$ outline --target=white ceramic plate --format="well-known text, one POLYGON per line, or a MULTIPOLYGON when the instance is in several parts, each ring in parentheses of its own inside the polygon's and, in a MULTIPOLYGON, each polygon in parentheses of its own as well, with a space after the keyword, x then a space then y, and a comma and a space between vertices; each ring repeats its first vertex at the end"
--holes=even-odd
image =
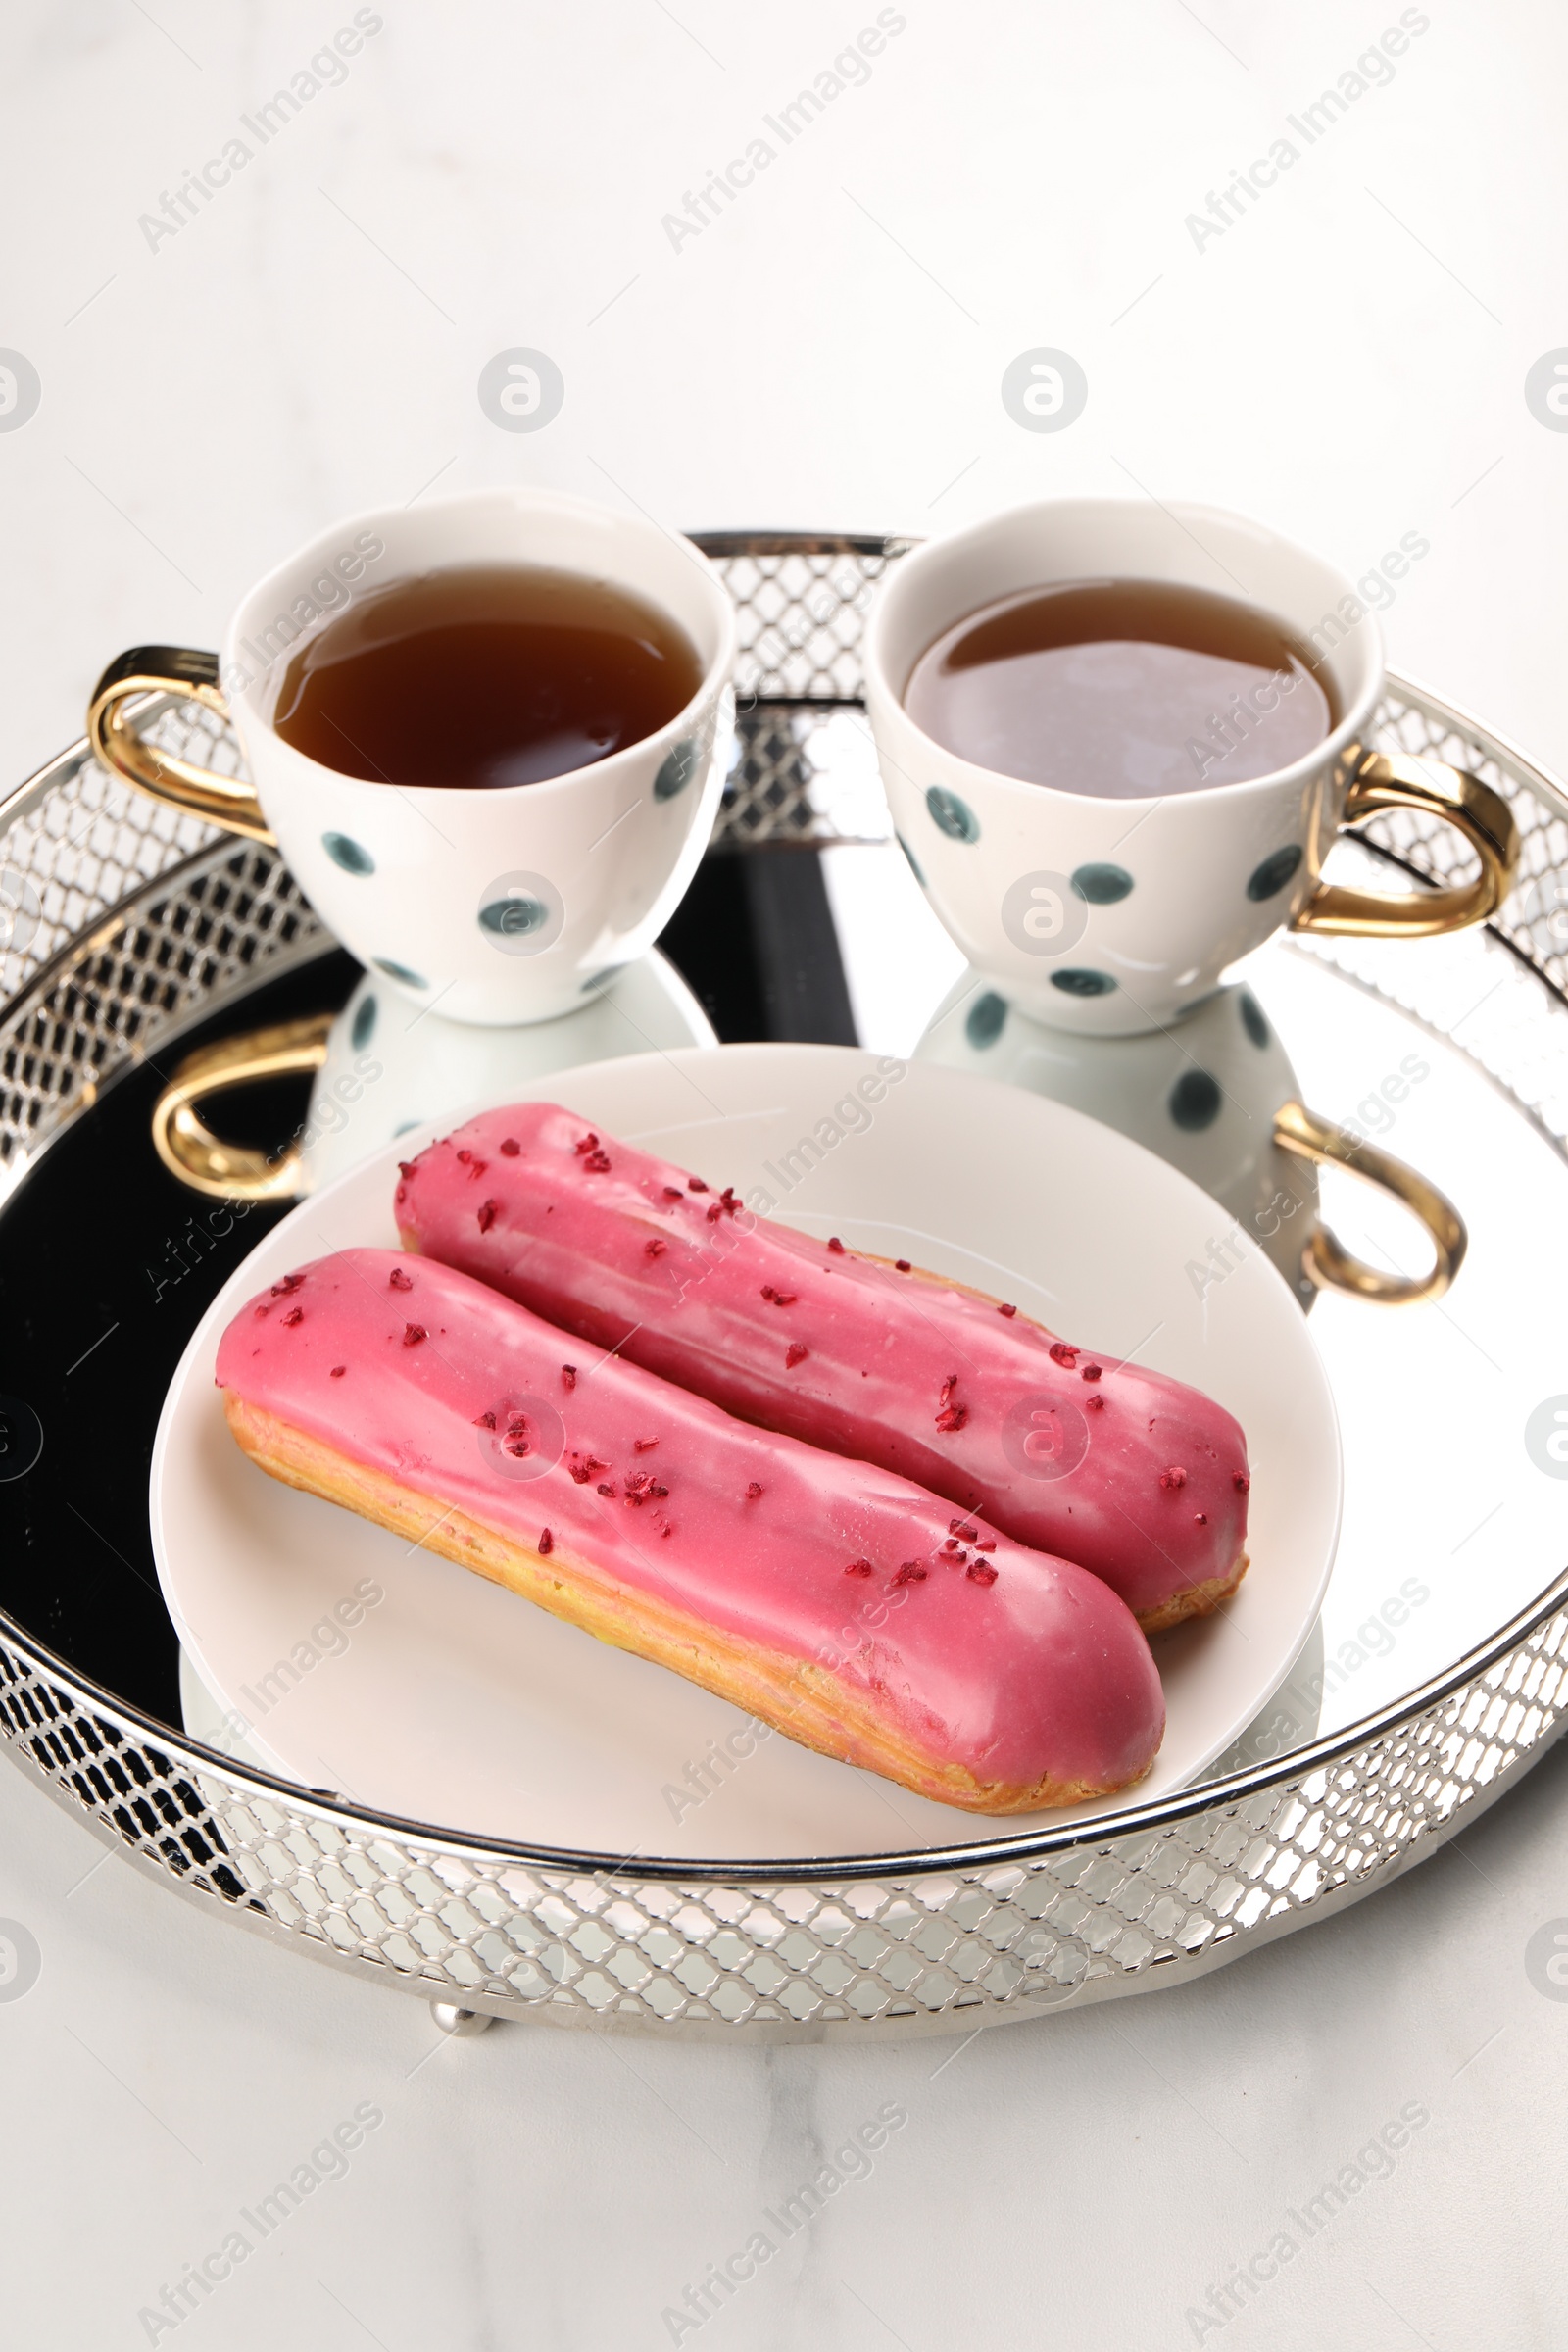
MULTIPOLYGON (((497 1588, 332 1506, 270 1481, 231 1443, 212 1377, 220 1333, 244 1300, 295 1265, 349 1245, 397 1246, 391 1208, 395 1164, 428 1140, 419 1129, 296 1207, 236 1271, 193 1336, 167 1398, 152 1462, 152 1536, 165 1597, 192 1665, 257 1752, 283 1775, 402 1816, 548 1846, 709 1860, 871 1854, 1003 1836, 1114 1810, 1113 1801, 994 1822, 939 1805, 773 1737, 738 1764, 712 1762, 741 1714, 668 1671, 611 1648, 497 1588), (384 1595, 345 1632, 331 1612, 365 1579, 384 1595)), ((1243 1421, 1252 1465, 1249 1577, 1225 1614, 1156 1639, 1170 1720, 1161 1753, 1129 1802, 1156 1798, 1199 1775, 1250 1723, 1289 1672, 1317 1615, 1334 1556, 1342 1469, 1333 1400, 1303 1319, 1279 1276, 1256 1251, 1200 1299, 1187 1264, 1205 1261, 1219 1212, 1193 1184, 1138 1146, 1063 1105, 956 1071, 897 1063, 885 1098, 857 1133, 833 1115, 875 1057, 840 1048, 755 1045, 650 1054, 555 1075, 527 1090, 746 1194, 763 1186, 785 1221, 999 1292, 1099 1352, 1139 1358, 1206 1390, 1243 1421), (789 1187, 763 1169, 815 1136, 821 1159, 789 1187)))

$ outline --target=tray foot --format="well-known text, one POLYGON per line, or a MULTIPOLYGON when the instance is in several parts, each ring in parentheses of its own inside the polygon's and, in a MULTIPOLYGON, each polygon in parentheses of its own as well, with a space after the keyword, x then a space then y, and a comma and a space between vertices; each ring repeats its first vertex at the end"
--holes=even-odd
POLYGON ((437 2000, 429 2003, 432 2020, 442 2032, 454 2037, 470 2037, 486 2032, 495 2021, 491 2014, 465 2009, 451 2001, 437 2000))

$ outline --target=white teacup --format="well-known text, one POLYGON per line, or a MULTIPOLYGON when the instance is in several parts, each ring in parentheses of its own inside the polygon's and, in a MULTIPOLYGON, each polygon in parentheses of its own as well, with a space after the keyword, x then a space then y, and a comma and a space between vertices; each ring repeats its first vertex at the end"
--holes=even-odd
POLYGON ((276 842, 315 908, 348 949, 409 997, 458 1021, 488 1025, 539 1022, 569 1012, 650 948, 675 908, 708 844, 722 788, 735 635, 734 608, 718 576, 692 544, 652 524, 551 490, 508 487, 356 516, 321 534, 248 592, 230 621, 221 657, 168 648, 134 648, 106 670, 89 708, 88 737, 103 763, 152 795, 252 838, 276 842), (693 700, 658 733, 565 775, 526 785, 481 789, 401 785, 344 775, 307 757, 275 733, 271 717, 289 660, 304 640, 331 626, 357 597, 419 572, 475 563, 540 566, 607 580, 640 595, 677 621, 696 649, 703 675, 693 700), (132 706, 149 692, 179 694, 232 719, 252 780, 223 777, 161 753, 133 730, 132 706))
POLYGON ((1228 966, 1279 929, 1426 937, 1483 919, 1507 895, 1518 840, 1507 805, 1467 771, 1376 751, 1369 736, 1385 679, 1379 624, 1348 582, 1325 563, 1262 527, 1209 508, 1081 498, 1016 509, 915 550, 885 575, 864 642, 867 701, 882 773, 901 844, 939 916, 972 964, 1012 1001, 1052 1026, 1113 1037, 1159 1029, 1211 993, 1228 966), (1312 648, 1341 715, 1323 741, 1290 766, 1259 778, 1141 799, 1105 798, 1015 779, 975 764, 939 745, 911 719, 903 703, 916 662, 948 627, 1006 596, 1055 582, 1115 579, 1171 581, 1259 606, 1312 648), (1458 887, 1389 896, 1323 884, 1320 868, 1340 828, 1396 807, 1452 823, 1480 857, 1480 878, 1458 887))

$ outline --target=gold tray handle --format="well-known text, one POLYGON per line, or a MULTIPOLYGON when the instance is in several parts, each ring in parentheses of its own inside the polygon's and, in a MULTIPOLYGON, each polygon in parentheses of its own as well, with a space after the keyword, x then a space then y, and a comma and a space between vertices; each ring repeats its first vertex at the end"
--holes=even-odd
POLYGON ((1437 1299, 1449 1288, 1463 1261, 1469 1242, 1465 1225, 1451 1202, 1415 1170, 1291 1100, 1276 1111, 1273 1140, 1283 1150, 1309 1161, 1337 1166, 1393 1195, 1424 1224, 1434 1249, 1434 1265, 1421 1277, 1394 1276, 1361 1261, 1346 1250, 1330 1229, 1318 1225, 1303 1248, 1303 1272, 1317 1288, 1341 1292, 1363 1300, 1388 1304, 1409 1304, 1437 1299))
POLYGON ((130 725, 126 705, 149 693, 163 693, 199 703, 227 723, 229 710, 219 683, 219 656, 207 651, 152 646, 129 649, 111 662, 96 685, 88 709, 86 731, 92 752, 105 768, 159 802, 272 847, 276 839, 264 820, 255 787, 243 779, 222 776, 150 746, 130 725))
POLYGON ((267 1078, 318 1071, 324 1062, 333 1016, 324 1013, 216 1043, 189 1055, 160 1095, 152 1116, 152 1141, 165 1166, 182 1183, 201 1194, 225 1200, 263 1202, 294 1199, 302 1187, 303 1157, 297 1142, 275 1156, 220 1141, 205 1125, 196 1106, 209 1096, 267 1078))
POLYGON ((1400 754, 1374 753, 1366 759, 1349 788, 1344 821, 1348 827, 1392 808, 1419 812, 1446 821, 1472 846, 1481 861, 1481 873, 1473 883, 1415 893, 1385 894, 1321 883, 1291 923, 1293 931, 1323 935, 1412 938, 1437 936, 1485 920, 1508 896, 1519 853, 1518 827, 1505 801, 1472 772, 1437 761, 1417 760, 1400 754))

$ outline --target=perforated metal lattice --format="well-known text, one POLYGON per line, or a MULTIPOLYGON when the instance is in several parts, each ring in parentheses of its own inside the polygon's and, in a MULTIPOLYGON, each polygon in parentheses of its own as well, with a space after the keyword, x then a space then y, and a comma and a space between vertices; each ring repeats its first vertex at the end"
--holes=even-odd
MULTIPOLYGON (((1530 1113, 1559 1148, 1568 1140, 1568 808, 1562 787, 1470 720, 1416 687, 1393 679, 1375 729, 1379 745, 1469 768, 1508 800, 1520 831, 1520 854, 1514 887, 1486 931, 1497 950, 1484 987, 1478 995, 1470 959, 1456 953, 1465 942, 1428 943, 1417 958, 1396 944, 1348 939, 1311 942, 1309 952, 1422 1020, 1437 1033, 1451 1037, 1530 1113)), ((1477 869, 1473 854, 1451 827, 1416 812, 1394 811, 1363 827, 1364 838, 1436 882, 1468 881, 1477 869)), ((1370 878, 1374 887, 1388 887, 1387 868, 1370 878)))
MULTIPOLYGON (((116 919, 94 922, 52 957, 43 959, 39 976, 0 1022, 0 1192, 9 1189, 63 1118, 89 1104, 99 1087, 128 1059, 267 973, 319 951, 327 937, 286 869, 270 852, 229 842, 175 864, 173 881, 159 881, 122 900, 116 919)), ((106 859, 97 870, 105 880, 126 869, 106 859)), ((42 829, 36 837, 46 853, 54 848, 54 836, 42 829)), ((149 835, 147 855, 154 861, 164 844, 149 835)))
MULTIPOLYGON (((1568 1580, 1446 1681, 1354 1732, 1112 1824, 832 1869, 672 1866, 501 1848, 373 1817, 248 1774, 90 1691, 26 1636, 0 1619, 0 1737, 55 1795, 172 1885, 295 1945, 438 1999, 599 2028, 760 2033, 894 2032, 990 2022, 1182 1979, 1364 1893, 1429 1851, 1539 1755, 1564 1722, 1568 1580)), ((105 778, 77 752, 0 807, 0 865, 40 902, 34 934, 10 948, 24 984, 0 1012, 0 1163, 16 1171, 114 1070, 257 976, 318 950, 325 936, 275 856, 183 826, 105 778)), ((722 550, 759 692, 829 694, 831 707, 757 703, 749 787, 766 807, 742 838, 853 838, 801 747, 855 718, 861 596, 892 552, 869 544, 808 542, 797 566, 772 539, 754 557, 722 550)), ((1383 715, 1397 741, 1473 765, 1510 799, 1526 844, 1520 882, 1496 925, 1500 978, 1460 1041, 1560 1139, 1568 1130, 1557 990, 1568 972, 1568 811, 1557 788, 1516 755, 1416 689, 1397 689, 1383 715)), ((1460 1017, 1431 960, 1392 982, 1383 962, 1340 942, 1332 957, 1446 1034, 1460 1017)), ((1442 879, 1453 853, 1446 831, 1401 818, 1382 825, 1386 847, 1442 879)), ((206 714, 166 712, 172 742, 206 714)))
POLYGON ((860 648, 865 618, 878 579, 912 543, 906 540, 787 534, 697 534, 696 541, 717 567, 737 609, 738 642, 735 680, 738 701, 858 702, 864 689, 860 648))
POLYGON ((1168 1806, 1120 1834, 1055 1839, 1051 1850, 966 1854, 894 1872, 869 1862, 833 1878, 683 1868, 658 1876, 646 1865, 524 1856, 379 1824, 212 1763, 84 1696, 13 1638, 0 1641, 0 1731, 56 1790, 182 1888, 323 1953, 458 2003, 585 2024, 798 2030, 992 2021, 1177 1979, 1336 1906, 1404 1867, 1541 1750, 1561 1722, 1568 1611, 1559 1609, 1446 1695, 1320 1761, 1315 1750, 1269 1778, 1182 1808, 1168 1806))
POLYGON ((891 821, 874 774, 869 735, 859 708, 864 683, 859 643, 875 583, 910 542, 711 534, 698 539, 721 574, 738 611, 737 744, 714 836, 719 850, 891 839, 891 821))
POLYGON ((158 806, 92 763, 70 755, 45 772, 50 787, 31 796, 0 836, 0 993, 11 998, 40 965, 61 951, 107 908, 215 838, 210 828, 158 806))

